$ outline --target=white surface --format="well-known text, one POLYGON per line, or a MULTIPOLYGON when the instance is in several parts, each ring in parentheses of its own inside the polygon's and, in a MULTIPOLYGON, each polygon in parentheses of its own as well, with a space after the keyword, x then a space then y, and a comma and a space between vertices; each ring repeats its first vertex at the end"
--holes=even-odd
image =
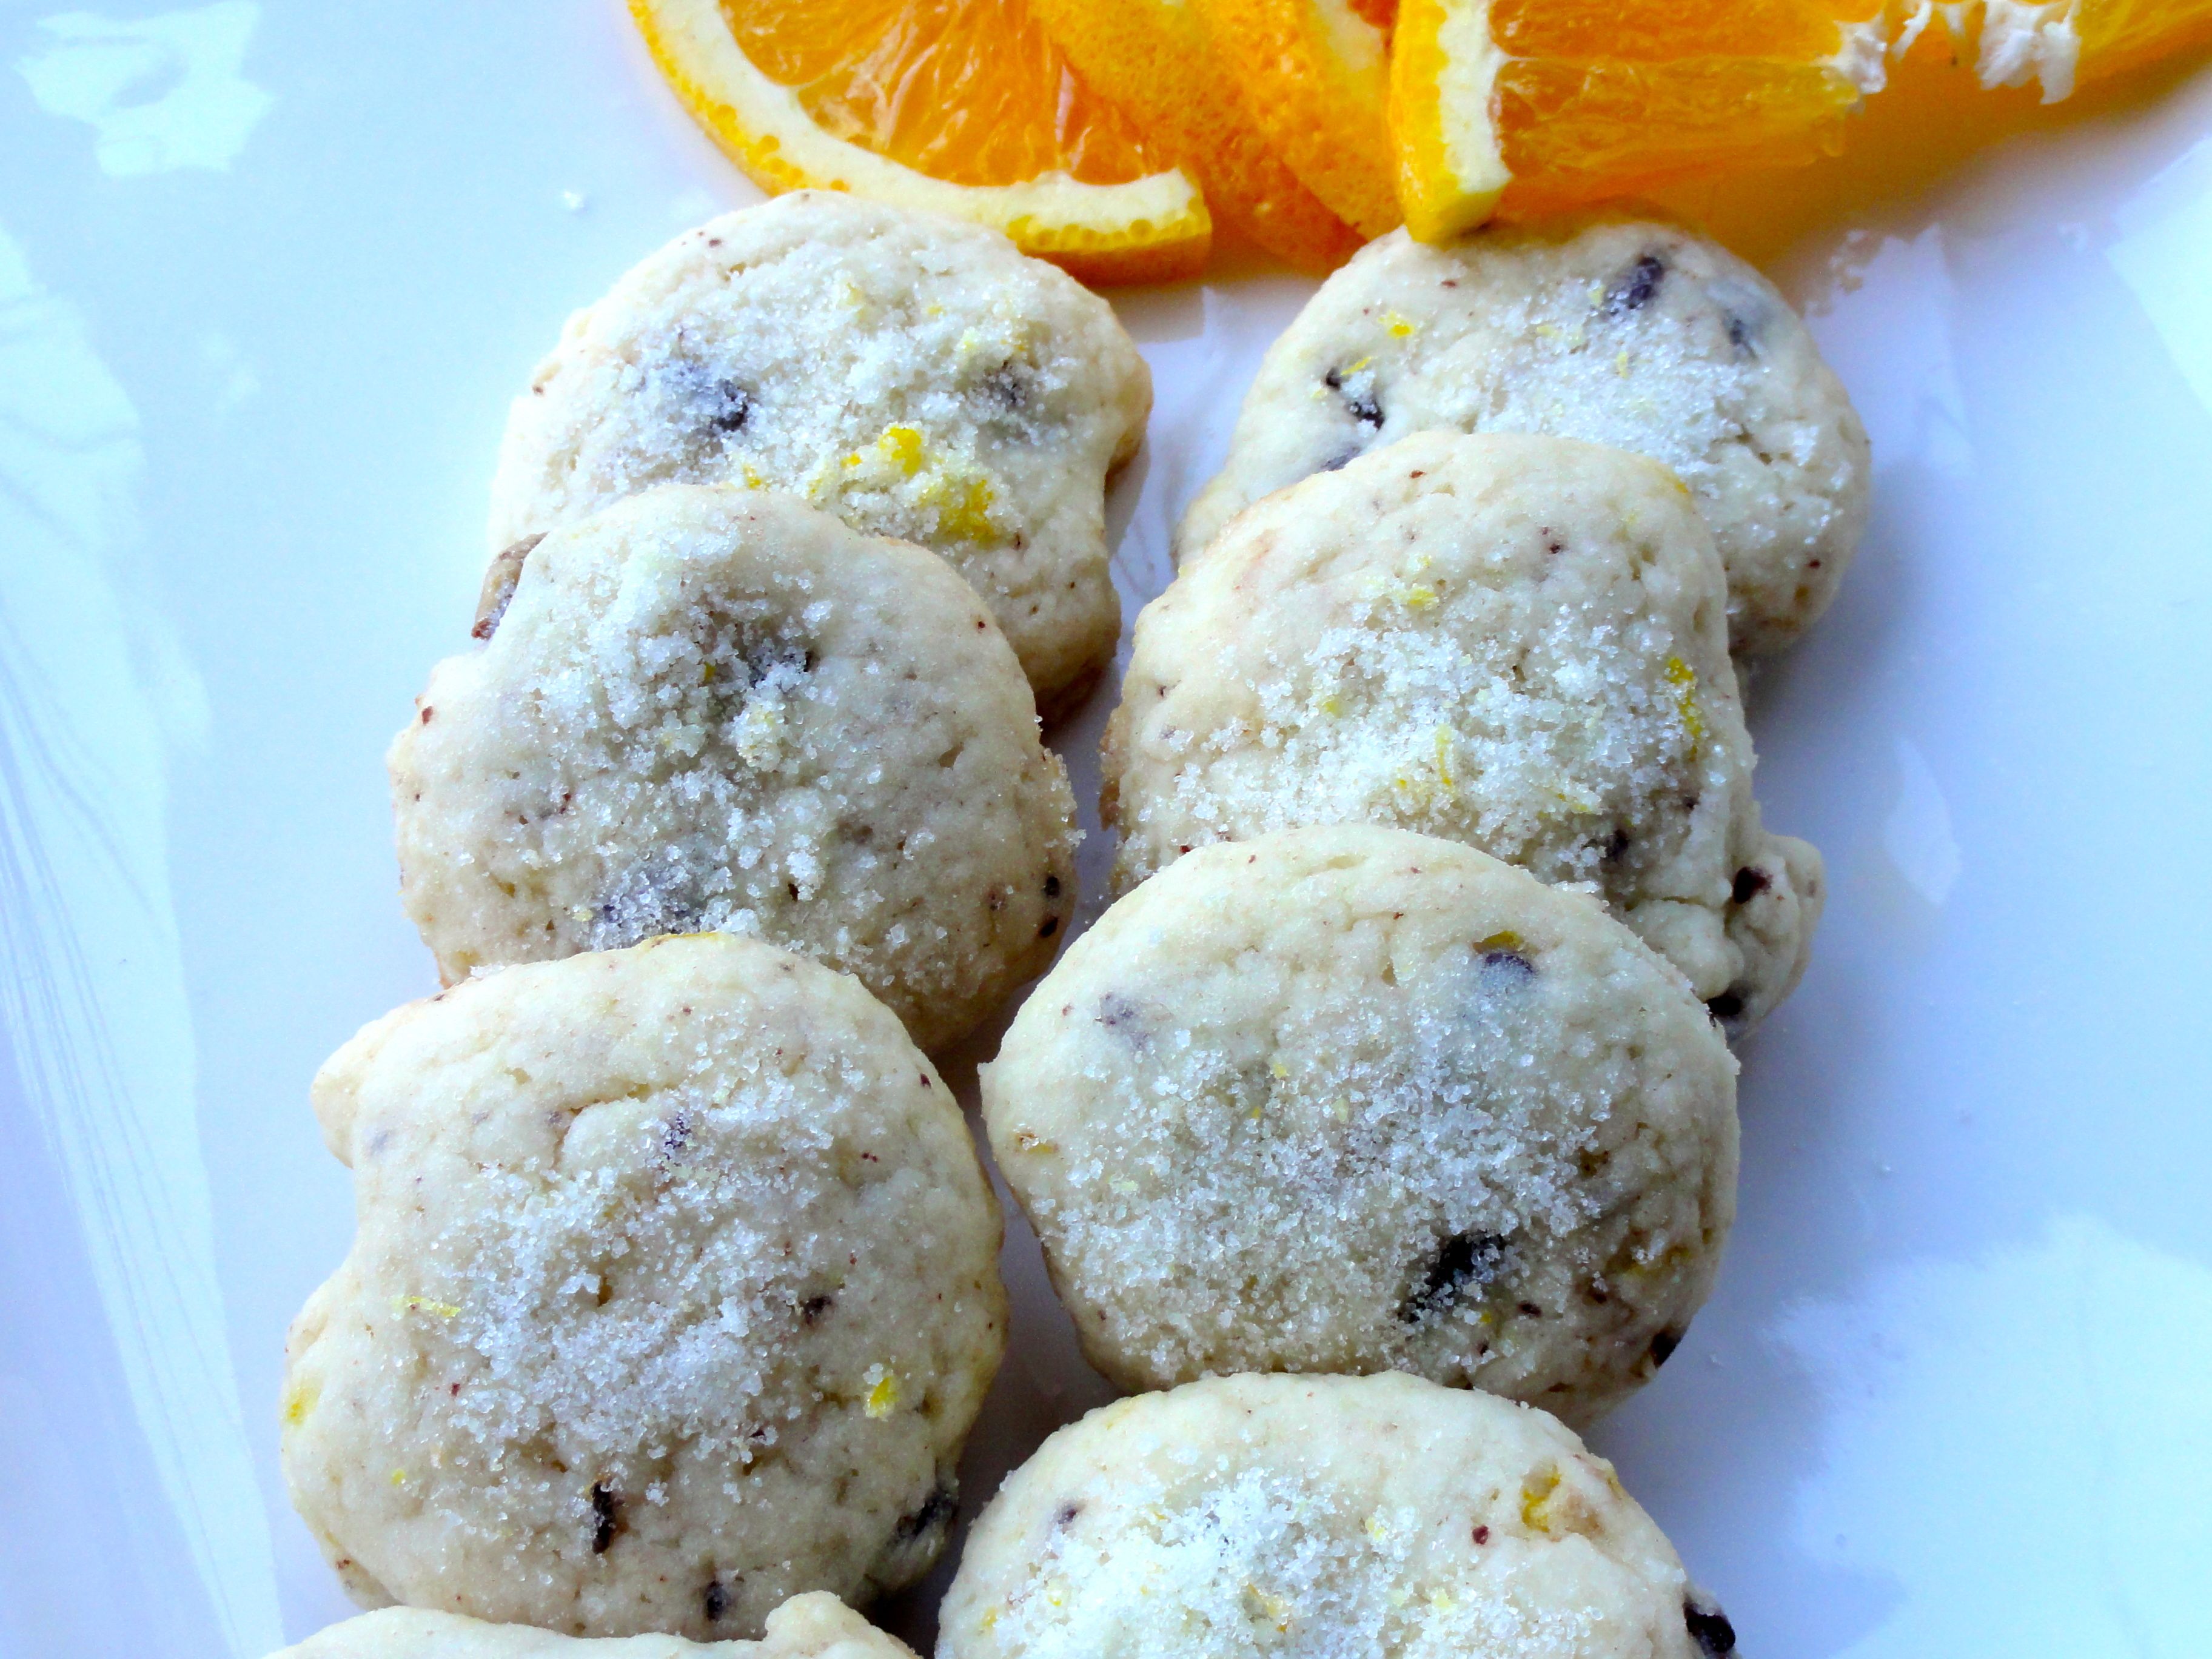
MULTIPOLYGON (((505 404, 571 309, 673 232, 750 194, 671 106, 613 3, 352 6, 224 3, 186 11, 59 15, 0 4, 0 1652, 258 1656, 346 1609, 279 1486, 274 1401, 283 1325, 351 1236, 347 1178, 321 1149, 304 1097, 315 1064, 359 1024, 433 983, 395 900, 380 752, 435 657, 462 646, 479 574, 483 496, 505 404)), ((2015 143, 1877 220, 1834 227, 1778 270, 1866 414, 1879 465, 1874 531, 1826 626, 1753 690, 1769 822, 1825 847, 1833 895, 1812 974, 1746 1056, 1742 1212, 1717 1297, 1662 1378, 1595 1435, 1760 1656, 2212 1653, 2212 1103, 2204 1054, 2212 916, 2203 864, 2212 798, 2212 82, 2201 78, 2135 117, 2015 143)), ((1259 351, 1308 289, 1277 277, 1123 300, 1160 384, 1149 447, 1115 495, 1120 569, 1133 601, 1162 580, 1168 519, 1209 471, 1259 351)), ((971 1510, 1049 1426, 1100 1399, 1018 1228, 1006 1254, 1021 1311, 1012 1354, 966 1470, 971 1510)), ((1058 739, 1089 776, 1103 702, 1058 739)), ((921 1632, 926 1595, 885 1615, 921 1632)))

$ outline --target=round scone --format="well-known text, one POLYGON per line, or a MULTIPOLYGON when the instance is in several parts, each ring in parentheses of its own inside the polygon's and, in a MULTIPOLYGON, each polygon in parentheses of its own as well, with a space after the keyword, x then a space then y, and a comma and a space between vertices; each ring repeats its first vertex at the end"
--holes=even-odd
POLYGON ((957 1039, 1048 961, 1074 893, 1073 800, 1060 761, 1042 746, 1028 688, 978 597, 933 554, 860 532, 787 495, 665 485, 532 545, 503 606, 498 569, 477 628, 482 648, 441 663, 389 755, 404 902, 450 984, 478 968, 623 947, 658 933, 716 929, 757 934, 853 973, 894 1009, 926 1048, 957 1039))
POLYGON ((394 1607, 340 1621, 270 1659, 914 1659, 912 1650, 823 1592, 809 1592, 789 1600, 769 1615, 762 1641, 732 1640, 699 1644, 663 1634, 597 1638, 568 1637, 527 1626, 495 1624, 434 1611, 394 1607))
POLYGON ((1390 829, 1355 826, 1292 830, 1197 850, 1115 904, 1055 966, 1018 1016, 982 1082, 983 1110, 1000 1169, 1032 1224, 1091 1364, 1125 1390, 1167 1388, 1211 1372, 1403 1370, 1538 1404, 1578 1425, 1638 1385, 1671 1353, 1709 1290, 1734 1212, 1737 1157, 1734 1059, 1681 977, 1595 903, 1463 846, 1390 829))
POLYGON ((1616 450, 1551 437, 1424 434, 1407 438, 1249 508, 1139 617, 1131 661, 1105 742, 1103 818, 1122 834, 1115 874, 1125 889, 1194 845, 1308 823, 1387 823, 1476 846, 1555 884, 1584 884, 1679 968, 1733 1035, 1748 1031, 1801 977, 1820 905, 1822 866, 1813 848, 1765 831, 1752 787, 1753 758, 1723 630, 1723 576, 1708 535, 1675 478, 1655 463, 1616 450))
POLYGON ((1603 214, 1483 230, 1449 246, 1423 246, 1401 229, 1375 240, 1329 279, 1269 351, 1247 397, 1224 470, 1192 504, 1177 535, 1178 555, 1195 554, 1247 503, 1367 450, 1421 429, 1545 433, 1607 444, 1660 459, 1687 483, 1712 532, 1728 573, 1730 635, 1736 651, 1760 653, 1789 642, 1826 608, 1865 529, 1870 465, 1866 434, 1845 392, 1790 306, 1760 273, 1706 238, 1662 220, 1603 214))
POLYGON ((855 1600, 910 1583, 930 1566, 951 1530, 958 1453, 1001 1357, 1006 1305, 995 1264, 1000 1221, 957 1106, 892 1015, 850 978, 754 940, 706 934, 505 970, 410 1006, 367 1027, 323 1066, 312 1092, 328 1144, 355 1171, 358 1236, 344 1263, 308 1300, 287 1338, 282 1462, 294 1502, 355 1596, 594 1637, 661 1631, 700 1639, 757 1637, 771 1608, 811 1589, 855 1600))
POLYGON ((1148 369, 1108 305, 1048 263, 1022 255, 1000 233, 830 191, 796 191, 710 222, 652 254, 571 321, 511 413, 492 491, 492 547, 586 517, 617 497, 664 482, 742 483, 794 491, 866 531, 914 540, 944 555, 986 599, 1050 716, 1079 700, 1112 655, 1121 623, 1104 541, 1103 480, 1137 449, 1152 399, 1148 369))
POLYGON ((1544 1412, 1407 1376, 1237 1376, 1117 1401, 1056 1432, 1009 1478, 975 1524, 940 1613, 938 1659, 1236 1659, 1270 1652, 1346 1659, 1718 1659, 1736 1650, 1729 1620, 1689 1583, 1674 1549, 1600 1458, 1544 1412))

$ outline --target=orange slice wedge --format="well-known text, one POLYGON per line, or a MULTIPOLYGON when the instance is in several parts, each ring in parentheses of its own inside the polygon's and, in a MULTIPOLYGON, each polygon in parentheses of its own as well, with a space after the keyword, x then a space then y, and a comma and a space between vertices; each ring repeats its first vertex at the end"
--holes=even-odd
POLYGON ((1839 18, 1824 0, 1741 0, 1711 5, 1694 0, 1401 0, 1395 23, 1390 107, 1400 198, 1412 234, 1424 240, 1443 240, 1480 223, 1498 208, 1540 212, 1602 199, 1718 167, 1810 159, 1840 149, 1844 116, 1881 81, 1887 32, 1875 0, 1864 0, 1864 18, 1839 18))
POLYGON ((1205 264, 1212 230, 1206 206, 1193 180, 1080 80, 1018 0, 629 0, 653 58, 696 119, 754 180, 770 191, 806 186, 836 189, 997 227, 1023 248, 1096 283, 1164 280, 1193 273, 1205 264))
POLYGON ((1387 15, 1381 24, 1367 15, 1378 0, 1202 0, 1222 51, 1237 66, 1249 118, 1297 178, 1334 213, 1367 237, 1380 234, 1401 222, 1387 121, 1389 37, 1387 15))
POLYGON ((1901 55, 1933 16, 1940 15, 1960 47, 1974 54, 1978 77, 1984 88, 2038 82, 2046 103, 2064 99, 2079 82, 2116 74, 2212 37, 2212 4, 2206 0, 1985 0, 1985 3, 1937 6, 1923 0, 1905 6, 1896 50, 1901 55))
POLYGON ((1305 270, 1326 270, 1355 252, 1361 240, 1312 193, 1273 150, 1248 111, 1233 64, 1217 43, 1203 0, 1030 0, 1035 15, 1083 81, 1133 120, 1140 130, 1197 176, 1216 220, 1225 229, 1305 270))

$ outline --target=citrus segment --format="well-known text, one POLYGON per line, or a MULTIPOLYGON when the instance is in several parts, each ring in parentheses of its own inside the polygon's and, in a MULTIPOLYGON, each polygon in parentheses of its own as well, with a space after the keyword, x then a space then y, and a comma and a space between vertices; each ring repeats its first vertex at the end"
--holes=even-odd
POLYGON ((1667 0, 1403 0, 1396 18, 1392 58, 1391 112, 1400 199, 1413 235, 1438 241, 1477 225, 1500 206, 1522 214, 1559 210, 1722 166, 1810 159, 1840 148, 1844 117, 1881 82, 1886 30, 1877 18, 1841 18, 1823 0, 1741 0, 1731 6, 1699 8, 1667 0))
POLYGON ((1354 0, 1204 0, 1224 54, 1234 64, 1251 118, 1297 179, 1333 212, 1367 236, 1380 235, 1400 223, 1387 122, 1389 38, 1386 30, 1364 16, 1354 0))
POLYGON ((1191 274, 1204 264, 1210 242, 1210 216, 1194 183, 1079 80, 1018 0, 846 0, 834 7, 790 0, 629 0, 653 58, 696 119, 757 184, 772 191, 806 186, 833 189, 994 226, 1023 248, 1092 282, 1160 280, 1191 274))
POLYGON ((1202 0, 1031 0, 1034 13, 1084 82, 1136 122, 1140 131, 1197 176, 1215 218, 1224 228, 1303 270, 1326 270, 1357 250, 1360 239, 1303 185, 1267 143, 1249 113, 1234 72, 1215 39, 1202 0))
POLYGON ((2038 82, 2046 103, 2069 96, 2077 81, 2117 73, 2192 44, 2212 39, 2212 4, 2204 0, 1986 0, 1985 4, 1936 6, 1922 0, 1907 8, 1899 34, 1900 51, 1939 13, 1960 50, 1974 54, 1978 77, 1984 88, 2038 82))

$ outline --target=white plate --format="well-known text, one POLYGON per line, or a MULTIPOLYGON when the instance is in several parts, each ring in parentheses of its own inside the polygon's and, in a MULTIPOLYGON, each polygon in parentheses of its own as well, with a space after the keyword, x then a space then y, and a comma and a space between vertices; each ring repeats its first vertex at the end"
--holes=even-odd
MULTIPOLYGON (((0 8, 0 1648, 10 1654, 258 1656, 348 1609, 280 1491, 274 1406, 283 1325, 350 1238, 348 1179, 320 1146, 303 1094, 316 1063, 361 1022, 432 987, 429 963, 397 908, 380 752, 434 659, 461 644, 478 579, 484 485, 507 401, 572 309, 669 234, 751 194, 672 106, 616 6, 222 4, 125 19, 0 8)), ((2212 1235, 2207 849, 2212 775, 2212 82, 2182 80, 2137 112, 2015 141, 1911 199, 1820 227, 1774 264, 1866 414, 1878 462, 1874 530, 1839 603, 1814 640, 1759 678, 1753 699, 1768 821, 1826 848, 1833 894, 1813 972, 1746 1055, 1742 1212, 1717 1297, 1663 1376, 1594 1436, 1762 1656, 2212 1653, 2212 1235)), ((1310 285, 1252 277, 1121 301, 1158 378, 1150 447, 1114 495, 1118 570, 1132 607, 1164 580, 1166 526, 1214 463, 1258 354, 1310 285)), ((1018 1225, 1007 1247, 1017 1340, 965 1469, 971 1510, 1048 1428, 1101 1399, 1018 1225)), ((1089 793, 1103 706, 1060 736, 1089 793)), ((885 1614, 920 1636, 927 1595, 885 1614)))

